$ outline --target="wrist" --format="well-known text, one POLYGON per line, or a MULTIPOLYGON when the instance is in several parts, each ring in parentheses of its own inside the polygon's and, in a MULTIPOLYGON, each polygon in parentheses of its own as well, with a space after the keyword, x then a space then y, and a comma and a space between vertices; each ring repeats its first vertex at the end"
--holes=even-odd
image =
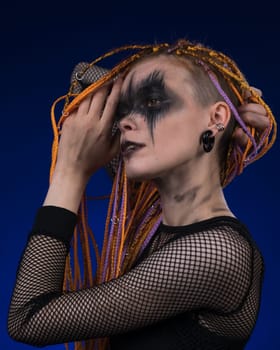
POLYGON ((52 178, 65 178, 69 180, 67 181, 78 181, 79 183, 83 183, 86 185, 88 181, 90 176, 84 171, 81 171, 79 167, 63 166, 65 165, 59 164, 57 163, 55 167, 54 172, 52 178))
POLYGON ((53 237, 63 242, 69 251, 70 246, 70 242, 72 238, 75 226, 76 226, 78 217, 72 212, 63 208, 52 206, 44 206, 39 208, 36 214, 33 225, 32 229, 29 236, 40 235, 44 235, 48 236, 53 237))
POLYGON ((60 169, 56 168, 54 172, 51 181, 43 206, 55 206, 64 208, 69 210, 77 214, 81 199, 83 194, 86 187, 88 181, 88 177, 78 172, 74 171, 70 169, 60 169))

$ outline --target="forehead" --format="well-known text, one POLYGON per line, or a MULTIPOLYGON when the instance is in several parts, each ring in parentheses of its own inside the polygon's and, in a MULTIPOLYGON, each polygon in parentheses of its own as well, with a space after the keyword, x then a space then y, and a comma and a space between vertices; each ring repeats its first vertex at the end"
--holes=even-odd
POLYGON ((161 73, 163 77, 166 84, 172 88, 181 87, 181 85, 191 81, 191 76, 187 69, 187 66, 178 61, 175 57, 171 56, 165 56, 161 55, 163 56, 158 56, 147 58, 138 63, 133 66, 124 79, 123 86, 122 90, 125 91, 129 85, 135 86, 145 79, 152 73, 156 71, 161 73))

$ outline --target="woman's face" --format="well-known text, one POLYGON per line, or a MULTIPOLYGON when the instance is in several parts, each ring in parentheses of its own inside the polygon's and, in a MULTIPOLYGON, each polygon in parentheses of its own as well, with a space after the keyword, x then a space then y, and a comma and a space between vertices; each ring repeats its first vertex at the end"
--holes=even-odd
POLYGON ((184 65, 178 62, 175 57, 158 56, 143 61, 135 65, 124 79, 117 117, 121 134, 121 146, 123 158, 125 163, 127 176, 139 180, 163 178, 177 169, 184 168, 195 164, 203 152, 200 142, 200 136, 208 128, 209 120, 209 108, 202 107, 194 96, 191 76, 184 65))

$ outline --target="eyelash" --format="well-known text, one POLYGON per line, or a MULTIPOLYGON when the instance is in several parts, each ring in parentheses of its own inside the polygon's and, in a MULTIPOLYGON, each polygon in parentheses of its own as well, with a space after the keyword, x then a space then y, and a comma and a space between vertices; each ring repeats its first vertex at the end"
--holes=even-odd
POLYGON ((147 97, 143 102, 139 103, 138 102, 136 106, 128 106, 128 105, 124 103, 120 103, 120 104, 117 110, 116 117, 116 121, 119 121, 126 116, 130 114, 134 111, 140 112, 146 116, 151 113, 155 113, 160 112, 160 111, 165 103, 164 102, 161 97, 147 97))
POLYGON ((167 112, 170 107, 170 102, 167 100, 163 100, 159 98, 151 98, 146 100, 146 105, 145 105, 143 113, 146 118, 153 120, 159 119, 165 112, 167 112), (156 102, 157 103, 149 106, 148 104, 153 101, 154 102, 156 102))
POLYGON ((152 109, 156 108, 159 108, 162 104, 162 100, 160 98, 150 97, 152 98, 147 98, 146 102, 145 100, 146 106, 147 107, 152 109))

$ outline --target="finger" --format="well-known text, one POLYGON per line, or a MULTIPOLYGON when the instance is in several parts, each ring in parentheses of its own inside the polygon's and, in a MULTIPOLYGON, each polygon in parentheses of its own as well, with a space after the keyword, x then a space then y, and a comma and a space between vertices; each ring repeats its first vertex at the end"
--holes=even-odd
POLYGON ((88 114, 89 109, 91 101, 91 97, 90 95, 86 97, 80 102, 80 103, 77 110, 77 116, 82 116, 82 117, 88 114))
POLYGON ((265 116, 267 115, 266 109, 260 104, 256 103, 247 103, 249 104, 244 104, 238 107, 238 111, 242 113, 243 112, 249 112, 259 114, 265 116))
POLYGON ((232 136, 233 138, 236 142, 241 148, 245 148, 248 141, 248 137, 242 129, 243 128, 237 127, 234 131, 233 135, 232 136))
POLYGON ((269 127, 269 119, 266 117, 262 115, 260 115, 253 113, 247 112, 243 114, 242 113, 242 118, 246 124, 252 127, 258 129, 256 130, 262 131, 269 127))
POLYGON ((106 84, 96 91, 91 97, 90 106, 88 111, 88 115, 92 117, 94 117, 100 119, 101 116, 104 109, 105 104, 109 93, 110 87, 111 89, 111 84, 106 84))
MULTIPOLYGON (((251 86, 251 87, 261 98, 262 94, 262 91, 259 89, 255 87, 251 86)), ((248 90, 246 90, 244 94, 244 98, 247 99, 252 95, 250 91, 248 90)))
POLYGON ((261 97, 263 95, 262 90, 261 90, 257 88, 252 86, 252 89, 261 97))
POLYGON ((119 101, 122 83, 122 78, 118 78, 114 84, 110 94, 107 99, 103 113, 102 118, 102 119, 105 124, 112 125, 114 120, 115 114, 116 109, 119 101))
POLYGON ((260 131, 262 131, 269 127, 269 119, 265 116, 263 114, 259 114, 254 112, 246 111, 241 114, 241 116, 246 125, 250 125, 250 126, 255 128, 260 131))

